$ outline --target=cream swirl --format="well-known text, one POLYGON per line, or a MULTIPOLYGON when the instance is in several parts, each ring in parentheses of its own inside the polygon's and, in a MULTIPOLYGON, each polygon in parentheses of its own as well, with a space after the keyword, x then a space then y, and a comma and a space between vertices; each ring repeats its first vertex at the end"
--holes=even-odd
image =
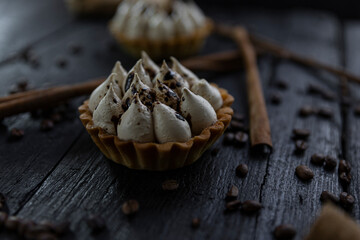
POLYGON ((191 91, 198 95, 199 95, 206 99, 212 106, 215 110, 217 110, 222 106, 223 102, 221 95, 218 89, 215 87, 209 84, 205 79, 202 79, 197 82, 191 87, 191 91))
POLYGON ((130 87, 134 79, 136 73, 141 81, 149 87, 152 87, 152 84, 150 79, 143 66, 142 61, 141 59, 137 61, 137 62, 130 71, 129 71, 125 81, 123 83, 122 88, 125 93, 130 87))
POLYGON ((164 84, 162 83, 158 80, 156 80, 156 85, 155 83, 154 90, 156 95, 156 99, 162 103, 165 104, 170 107, 177 111, 179 110, 180 99, 178 95, 168 87, 164 84))
POLYGON ((188 82, 189 86, 191 86, 197 82, 198 81, 199 81, 198 77, 190 70, 181 64, 176 58, 172 57, 170 57, 170 58, 172 62, 172 68, 178 73, 188 82))
POLYGON ((157 79, 178 94, 178 96, 181 96, 181 89, 185 87, 189 88, 189 85, 178 73, 174 71, 167 65, 165 61, 163 61, 163 63, 158 74, 155 78, 157 79))
POLYGON ((103 97, 93 113, 93 119, 94 125, 99 127, 103 129, 108 133, 114 135, 116 135, 116 126, 120 117, 123 112, 121 105, 121 101, 120 99, 115 92, 113 87, 113 83, 110 83, 110 87, 105 96, 103 97))
POLYGON ((173 109, 166 105, 159 102, 154 103, 153 117, 155 136, 159 143, 172 142, 184 142, 188 141, 191 137, 191 130, 189 125, 185 118, 173 109))
POLYGON ((153 142, 155 141, 153 125, 153 121, 151 111, 144 105, 141 102, 138 95, 136 94, 128 110, 122 115, 117 128, 117 135, 120 140, 130 140, 138 142, 153 142))
POLYGON ((207 100, 200 96, 193 93, 187 88, 183 88, 183 94, 181 99, 180 108, 182 114, 188 121, 190 123, 193 135, 199 135, 202 131, 204 129, 214 124, 217 120, 217 116, 212 106, 207 100))
POLYGON ((142 63, 145 70, 149 76, 151 80, 157 75, 160 69, 153 61, 144 50, 143 52, 142 50, 141 55, 142 63))
POLYGON ((111 72, 116 74, 115 81, 118 85, 121 91, 120 90, 121 94, 120 93, 119 98, 120 96, 121 98, 124 93, 122 89, 122 87, 127 76, 127 72, 126 71, 118 60, 112 70, 113 71, 111 72))
POLYGON ((112 73, 109 77, 92 92, 90 96, 89 103, 89 108, 91 112, 93 112, 101 100, 105 95, 110 87, 110 84, 113 83, 113 88, 115 93, 119 96, 121 95, 121 91, 119 87, 116 83, 115 81, 116 79, 116 74, 114 73, 112 73))

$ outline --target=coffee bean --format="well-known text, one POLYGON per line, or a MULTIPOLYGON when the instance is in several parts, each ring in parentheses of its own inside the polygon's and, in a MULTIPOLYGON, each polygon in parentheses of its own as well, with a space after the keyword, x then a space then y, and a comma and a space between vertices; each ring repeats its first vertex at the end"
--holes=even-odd
POLYGON ((15 141, 21 139, 24 135, 24 131, 20 129, 16 128, 12 128, 10 131, 10 134, 8 138, 9 141, 15 141))
POLYGON ((342 192, 340 195, 340 202, 341 206, 342 206, 347 209, 349 209, 353 207, 355 201, 354 197, 346 192, 342 192))
POLYGON ((293 129, 294 138, 297 139, 303 139, 303 140, 308 138, 310 134, 310 131, 307 129, 293 129))
POLYGON ((223 144, 228 145, 229 145, 233 144, 235 136, 233 133, 226 133, 224 136, 223 140, 223 144))
POLYGON ((319 116, 324 118, 328 118, 328 119, 333 117, 334 114, 332 109, 325 107, 323 107, 319 109, 318 114, 319 116))
POLYGON ((244 131, 245 127, 245 125, 241 122, 233 120, 232 120, 230 124, 230 128, 233 132, 240 131, 244 131))
POLYGON ((235 120, 235 121, 239 122, 243 122, 244 120, 244 115, 238 113, 234 113, 232 117, 233 121, 235 120))
POLYGON ((6 212, 0 211, 0 227, 2 227, 5 223, 8 217, 8 214, 6 212))
POLYGON ((199 228, 200 224, 200 219, 198 218, 193 218, 191 224, 192 228, 199 228))
POLYGON ((285 90, 288 88, 288 85, 285 81, 281 80, 277 80, 276 82, 275 80, 274 87, 275 85, 278 89, 285 90))
POLYGON ((24 79, 20 81, 17 83, 17 89, 21 92, 27 91, 28 89, 28 80, 24 79))
POLYGON ((48 131, 52 129, 53 129, 54 125, 53 121, 48 119, 44 119, 41 123, 41 125, 40 129, 43 131, 48 131))
POLYGON ((270 99, 271 103, 275 105, 279 105, 282 101, 282 97, 278 94, 275 93, 271 95, 270 99))
POLYGON ((91 230, 92 233, 95 234, 99 233, 105 229, 106 227, 105 219, 98 215, 92 215, 86 219, 86 222, 88 226, 91 230))
POLYGON ((246 177, 246 176, 248 173, 248 166, 245 164, 241 164, 237 166, 236 170, 236 174, 237 176, 242 178, 246 177))
POLYGON ((220 150, 219 148, 213 148, 211 151, 211 155, 213 156, 217 156, 220 150))
POLYGON ((296 153, 303 153, 308 147, 308 146, 307 142, 306 142, 302 140, 298 140, 295 142, 296 150, 295 148, 296 153))
POLYGON ((325 156, 321 154, 314 154, 311 156, 311 160, 310 160, 312 164, 322 166, 325 160, 325 156))
POLYGON ((17 230, 17 228, 20 222, 19 218, 15 216, 9 216, 6 220, 4 226, 5 224, 6 229, 11 230, 9 231, 13 231, 17 230))
POLYGON ((179 185, 179 183, 175 180, 167 180, 163 182, 162 185, 162 189, 165 191, 170 191, 178 189, 179 185))
POLYGON ((233 185, 232 185, 228 192, 227 192, 226 196, 226 200, 233 200, 237 198, 239 193, 239 191, 237 187, 233 185))
POLYGON ((340 172, 339 179, 341 184, 346 187, 347 186, 350 184, 352 177, 350 173, 342 172, 341 174, 340 172))
POLYGON ((226 206, 226 210, 228 211, 232 211, 240 209, 240 208, 242 204, 243 203, 239 200, 235 200, 233 201, 227 202, 226 206))
POLYGON ((322 94, 324 90, 325 89, 320 86, 315 84, 309 84, 308 87, 308 93, 313 94, 322 94))
POLYGON ((308 167, 304 165, 300 165, 296 167, 296 171, 295 172, 299 179, 305 181, 311 180, 314 176, 314 174, 312 170, 308 167))
POLYGON ((354 112, 354 113, 356 116, 360 116, 360 103, 359 105, 355 107, 354 112))
POLYGON ((248 134, 245 133, 240 131, 236 133, 234 138, 234 142, 236 146, 241 147, 245 145, 248 141, 248 134))
POLYGON ((317 110, 311 106, 307 105, 302 107, 301 107, 299 111, 299 115, 303 117, 307 117, 309 116, 317 113, 317 110))
POLYGON ((139 204, 137 200, 129 200, 125 202, 122 206, 122 212, 126 215, 132 215, 136 213, 137 211, 138 213, 139 208, 139 204))
POLYGON ((248 213, 254 213, 260 210, 262 207, 261 203, 257 202, 259 201, 253 200, 248 200, 242 203, 242 208, 241 208, 243 212, 248 213))
POLYGON ((68 63, 66 59, 64 58, 59 58, 56 60, 56 64, 59 68, 63 68, 67 67, 68 63))
POLYGON ((325 169, 330 171, 335 169, 337 165, 337 161, 334 157, 328 156, 326 156, 325 159, 324 163, 325 161, 324 169, 325 167, 325 169))
POLYGON ((327 191, 323 191, 321 194, 320 199, 322 202, 327 202, 329 201, 335 203, 335 204, 339 202, 339 198, 335 195, 334 194, 327 191))
POLYGON ((80 54, 81 53, 83 49, 81 45, 75 44, 71 44, 70 46, 69 44, 69 49, 71 54, 76 55, 80 54))
POLYGON ((280 225, 275 228, 274 233, 275 238, 279 240, 289 240, 294 238, 296 234, 296 230, 295 229, 292 225, 288 224, 282 224, 284 225, 280 225))
POLYGON ((351 169, 349 162, 345 160, 340 160, 339 165, 339 166, 338 170, 339 174, 344 173, 342 172, 348 173, 352 170, 351 169))

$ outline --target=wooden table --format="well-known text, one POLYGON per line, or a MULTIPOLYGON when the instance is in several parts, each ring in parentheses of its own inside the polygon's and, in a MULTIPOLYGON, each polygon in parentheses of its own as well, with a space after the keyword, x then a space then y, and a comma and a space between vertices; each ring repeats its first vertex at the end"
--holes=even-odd
MULTIPOLYGON (((80 98, 71 102, 69 113, 72 118, 56 125, 52 131, 40 132, 40 120, 25 114, 5 119, 0 129, 0 191, 6 195, 11 213, 26 218, 35 220, 70 221, 72 233, 65 238, 89 239, 91 235, 84 219, 91 214, 98 214, 106 218, 107 230, 93 238, 98 239, 272 239, 272 231, 278 224, 292 223, 298 231, 296 239, 303 239, 321 207, 320 194, 324 189, 339 194, 343 190, 338 180, 337 171, 330 172, 310 164, 310 156, 316 152, 348 160, 352 166, 353 179, 348 191, 356 197, 356 203, 351 213, 358 220, 360 216, 359 200, 360 118, 353 114, 354 103, 349 107, 340 104, 341 95, 339 78, 266 56, 258 60, 271 124, 274 152, 262 158, 249 152, 249 147, 237 148, 222 145, 221 139, 213 147, 221 149, 215 157, 208 150, 195 165, 171 172, 147 172, 131 170, 108 161, 95 146, 79 120, 76 108, 85 98, 80 98), (256 215, 245 215, 239 212, 224 215, 225 195, 232 183, 240 189, 239 200, 259 200, 265 207, 256 215), (302 105, 327 106, 333 109, 335 114, 331 121, 313 116, 306 118, 298 118, 298 110, 302 105), (306 128, 311 130, 308 149, 302 156, 294 155, 294 144, 291 138, 292 128, 306 128), (335 93, 337 98, 334 102, 306 93, 309 83, 318 84, 335 93), (138 199, 141 209, 131 220, 123 215, 120 206, 127 199, 138 199), (309 165, 316 175, 310 183, 302 183, 294 174, 297 165, 309 165), (15 127, 25 129, 25 136, 20 141, 8 142, 8 130, 15 127), (167 179, 177 179, 180 184, 179 190, 164 193, 160 184, 167 179), (235 167, 242 162, 248 164, 250 170, 247 178, 241 179, 235 175, 235 167), (279 93, 284 101, 278 105, 271 104, 270 99, 273 93, 279 93), (289 88, 283 91, 276 88, 275 83, 279 78, 288 83, 289 88), (195 216, 201 219, 201 227, 195 230, 190 227, 191 221, 195 216)), ((111 47, 114 43, 106 28, 107 20, 85 19, 80 20, 70 16, 61 0, 2 0, 0 4, 0 95, 6 95, 12 86, 24 77, 28 79, 32 87, 44 87, 85 81, 91 78, 108 75, 117 58, 129 69, 136 60, 128 58, 121 50, 111 47), (20 57, 27 48, 39 57, 40 67, 32 67, 20 57), (69 50, 70 44, 80 44, 83 48, 82 54, 72 55, 69 50), (66 59, 68 65, 64 68, 59 68, 56 63, 60 59, 66 59)), ((332 65, 342 66, 360 75, 360 21, 341 21, 329 13, 298 10, 288 11, 270 11, 251 9, 234 9, 224 6, 204 6, 206 13, 212 17, 223 22, 244 24, 253 32, 272 38, 291 50, 332 65)), ((247 114, 247 105, 243 71, 225 74, 199 73, 200 76, 229 90, 236 100, 233 106, 237 112, 247 114)), ((219 37, 211 37, 205 47, 203 53, 235 48, 231 42, 219 37)), ((360 100, 360 85, 348 84, 353 103, 360 100)), ((16 239, 15 235, 1 232, 0 239, 16 239)))

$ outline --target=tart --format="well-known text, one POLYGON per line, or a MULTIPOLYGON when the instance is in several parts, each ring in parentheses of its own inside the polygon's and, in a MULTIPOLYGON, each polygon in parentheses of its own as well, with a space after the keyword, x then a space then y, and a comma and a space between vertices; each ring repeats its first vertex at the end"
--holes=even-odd
POLYGON ((194 163, 224 132, 231 120, 233 111, 230 107, 234 99, 226 90, 199 78, 173 58, 171 69, 165 61, 160 68, 149 57, 145 52, 142 57, 128 73, 117 61, 111 74, 91 95, 79 108, 81 121, 95 143, 106 157, 129 168, 146 170, 163 171, 179 168, 194 163))
POLYGON ((70 11, 78 15, 94 15, 109 16, 113 15, 116 11, 117 7, 122 0, 66 0, 66 2, 70 11))
POLYGON ((187 2, 176 0, 141 0, 137 1, 129 0, 124 0, 118 7, 116 14, 109 23, 109 30, 123 49, 135 57, 140 57, 141 50, 145 51, 157 61, 170 56, 175 56, 179 58, 186 57, 195 54, 202 46, 206 38, 210 33, 212 29, 212 22, 206 18, 202 11, 193 1, 187 2))

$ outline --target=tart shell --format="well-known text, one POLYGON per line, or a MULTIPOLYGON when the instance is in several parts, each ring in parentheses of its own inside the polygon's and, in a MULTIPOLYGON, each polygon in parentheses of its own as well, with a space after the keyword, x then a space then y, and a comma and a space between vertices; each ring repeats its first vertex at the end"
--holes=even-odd
POLYGON ((141 51, 145 51, 151 58, 155 60, 159 60, 173 56, 177 58, 182 58, 190 56, 196 54, 200 50, 209 34, 210 34, 213 28, 213 24, 211 20, 207 19, 207 20, 203 27, 199 28, 193 33, 187 36, 178 36, 170 39, 162 40, 150 40, 145 38, 135 39, 131 39, 126 36, 113 26, 112 22, 110 20, 109 29, 111 33, 122 48, 131 55, 137 58, 141 57, 141 51))
POLYGON ((195 136, 188 141, 183 143, 179 142, 155 143, 140 143, 132 141, 126 141, 120 140, 117 136, 108 134, 101 128, 94 126, 91 113, 88 107, 88 99, 79 107, 80 119, 94 142, 106 157, 110 159, 116 163, 121 164, 129 168, 134 169, 157 171, 163 171, 180 168, 193 163, 200 158, 205 151, 214 144, 217 139, 222 135, 229 124, 233 115, 233 111, 230 107, 235 99, 224 89, 218 88, 223 99, 223 105, 220 109, 216 111, 217 115, 217 121, 211 126, 203 130, 200 135, 195 136))

